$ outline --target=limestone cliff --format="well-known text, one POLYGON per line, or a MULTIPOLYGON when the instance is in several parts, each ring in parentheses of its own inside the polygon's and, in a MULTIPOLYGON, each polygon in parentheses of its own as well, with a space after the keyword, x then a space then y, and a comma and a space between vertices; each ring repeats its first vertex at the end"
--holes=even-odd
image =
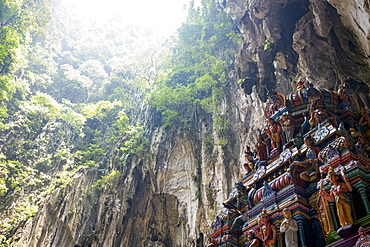
MULTIPOLYGON (((217 130, 213 127, 216 116, 200 111, 194 114, 194 125, 191 133, 168 133, 149 118, 147 132, 151 142, 150 154, 144 158, 129 156, 125 159, 121 177, 112 180, 102 189, 92 188, 98 177, 98 171, 81 171, 73 177, 66 187, 55 190, 50 196, 41 199, 40 207, 35 217, 19 227, 13 235, 18 242, 16 246, 205 246, 210 224, 221 204, 232 190, 234 183, 240 179, 245 172, 241 165, 245 162, 243 153, 247 145, 252 146, 256 140, 258 127, 262 126, 264 121, 263 110, 267 92, 273 89, 283 93, 291 92, 299 80, 335 90, 348 78, 352 89, 357 91, 365 104, 369 106, 370 56, 369 37, 370 28, 369 19, 369 1, 313 0, 246 0, 224 0, 218 2, 240 29, 243 39, 238 57, 229 74, 229 94, 221 105, 224 124, 217 130)), ((106 167, 121 167, 117 159, 106 160, 106 167)))
MULTIPOLYGON (((252 86, 256 86, 260 96, 264 97, 268 90, 273 89, 283 93, 290 92, 295 83, 300 80, 310 82, 318 86, 336 90, 347 78, 351 78, 353 83, 353 89, 368 93, 368 88, 365 84, 369 81, 369 1, 344 2, 340 1, 309 0, 283 1, 219 1, 231 17, 239 26, 244 38, 243 46, 240 52, 237 69, 238 75, 243 81, 242 86, 248 95, 251 91, 252 86)), ((367 96, 363 95, 366 101, 367 96)))

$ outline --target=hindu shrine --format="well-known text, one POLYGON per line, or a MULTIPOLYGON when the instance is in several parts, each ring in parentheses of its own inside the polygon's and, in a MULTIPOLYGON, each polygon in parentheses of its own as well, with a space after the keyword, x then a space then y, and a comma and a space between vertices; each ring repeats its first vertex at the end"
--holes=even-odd
POLYGON ((216 217, 212 224, 212 231, 209 235, 211 242, 208 246, 287 246, 291 247, 306 246, 318 247, 323 246, 369 246, 370 239, 367 233, 370 227, 369 176, 370 162, 370 126, 369 109, 364 108, 364 104, 347 82, 337 91, 316 87, 311 83, 299 81, 295 91, 285 96, 272 90, 269 94, 264 111, 265 123, 258 131, 258 141, 254 147, 245 147, 245 176, 236 181, 234 190, 223 204, 224 208, 216 217))

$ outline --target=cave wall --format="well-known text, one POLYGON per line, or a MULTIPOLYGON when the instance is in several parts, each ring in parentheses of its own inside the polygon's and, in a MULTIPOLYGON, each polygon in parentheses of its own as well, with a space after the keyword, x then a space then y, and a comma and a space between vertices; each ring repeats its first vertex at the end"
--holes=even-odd
MULTIPOLYGON (((230 93, 221 105, 220 110, 226 124, 219 129, 213 128, 214 115, 200 111, 194 114, 194 129, 188 133, 175 133, 171 135, 162 127, 152 127, 150 152, 146 158, 129 156, 123 166, 117 158, 107 159, 105 164, 99 165, 112 169, 120 169, 123 175, 117 180, 109 182, 101 190, 93 187, 102 174, 99 170, 80 170, 66 187, 57 188, 51 195, 44 198, 35 217, 19 227, 13 235, 14 246, 156 246, 204 246, 208 240, 207 236, 210 232, 209 227, 217 211, 222 209, 222 202, 226 200, 234 185, 245 172, 241 164, 245 162, 243 153, 246 144, 255 142, 257 134, 256 127, 263 124, 262 111, 263 105, 255 92, 246 96, 236 79, 230 83, 230 93), (112 165, 108 160, 115 160, 112 165)), ((229 76, 235 78, 236 75, 233 70, 229 76)))
POLYGON ((369 1, 311 0, 243 1, 226 0, 219 2, 238 25, 243 36, 243 44, 239 54, 237 68, 238 75, 243 81, 242 86, 247 94, 251 93, 251 88, 255 86, 260 96, 264 101, 267 92, 272 89, 282 93, 290 93, 297 81, 304 81, 312 83, 316 86, 336 90, 343 84, 346 79, 351 78, 353 90, 360 90, 365 93, 360 97, 366 100, 369 91, 368 86, 370 78, 369 69, 369 1))

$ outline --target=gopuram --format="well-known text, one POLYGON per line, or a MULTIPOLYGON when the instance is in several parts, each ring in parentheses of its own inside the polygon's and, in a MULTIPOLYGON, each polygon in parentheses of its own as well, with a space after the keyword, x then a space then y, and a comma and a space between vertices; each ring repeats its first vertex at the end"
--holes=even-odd
POLYGON ((244 152, 246 160, 244 167, 247 175, 235 182, 235 188, 223 204, 224 208, 216 217, 212 224, 212 230, 209 236, 211 243, 207 246, 244 246, 293 247, 304 246, 311 247, 331 246, 336 247, 369 246, 370 238, 367 234, 370 228, 370 205, 369 201, 370 183, 370 121, 368 109, 364 108, 364 104, 348 86, 344 84, 338 92, 317 88, 312 85, 298 82, 296 91, 288 95, 271 92, 264 110, 266 120, 258 135, 258 140, 254 147, 246 147, 244 152))

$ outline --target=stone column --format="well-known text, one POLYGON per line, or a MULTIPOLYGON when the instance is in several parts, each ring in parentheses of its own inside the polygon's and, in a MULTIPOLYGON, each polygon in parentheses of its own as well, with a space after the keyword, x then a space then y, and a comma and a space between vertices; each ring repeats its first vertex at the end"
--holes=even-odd
POLYGON ((301 215, 297 215, 297 216, 293 218, 297 221, 298 227, 299 236, 300 242, 300 246, 303 247, 307 247, 304 231, 304 221, 305 217, 301 215))
POLYGON ((365 208, 367 215, 369 215, 370 213, 370 206, 369 201, 366 194, 366 189, 367 185, 362 181, 359 181, 355 183, 354 182, 353 187, 357 189, 361 196, 363 204, 365 208))
MULTIPOLYGON (((277 244, 278 242, 277 246, 283 246, 284 238, 283 233, 282 233, 279 231, 281 230, 277 231, 277 244)), ((280 225, 279 227, 276 227, 276 229, 279 229, 280 225)))

